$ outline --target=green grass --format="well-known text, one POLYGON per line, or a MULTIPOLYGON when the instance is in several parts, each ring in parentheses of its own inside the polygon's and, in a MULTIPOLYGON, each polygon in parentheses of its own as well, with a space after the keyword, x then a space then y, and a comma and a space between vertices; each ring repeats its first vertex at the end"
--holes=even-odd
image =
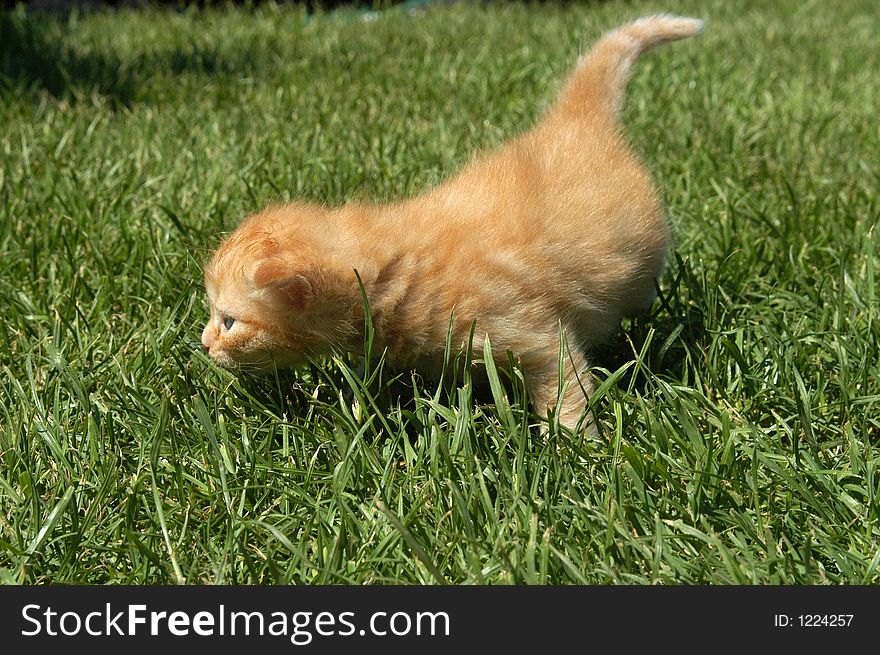
POLYGON ((597 353, 599 438, 537 433, 517 378, 478 393, 466 375, 438 387, 384 370, 375 352, 376 380, 365 386, 354 359, 330 359, 266 380, 241 379, 214 367, 197 346, 206 311, 200 271, 212 247, 245 214, 270 202, 303 197, 322 202, 398 198, 424 190, 458 169, 477 148, 490 148, 536 121, 575 59, 602 31, 637 16, 672 8, 662 2, 436 8, 414 15, 392 10, 369 22, 345 12, 315 16, 273 7, 176 13, 151 10, 40 18, 19 11, 0 15, 0 576, 6 582, 188 583, 880 583, 880 227, 880 85, 879 16, 873 3, 681 1, 674 10, 708 19, 705 35, 647 54, 636 67, 625 111, 626 135, 654 173, 676 233, 675 257, 660 284, 665 300, 597 353))

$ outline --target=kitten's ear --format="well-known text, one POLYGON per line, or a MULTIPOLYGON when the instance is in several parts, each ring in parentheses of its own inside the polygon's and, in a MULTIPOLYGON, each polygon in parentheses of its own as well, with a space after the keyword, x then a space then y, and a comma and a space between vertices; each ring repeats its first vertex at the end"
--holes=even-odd
POLYGON ((315 287, 307 273, 296 269, 286 262, 275 260, 270 260, 260 264, 254 273, 253 281, 256 288, 268 288, 286 304, 298 310, 304 310, 315 298, 315 287))

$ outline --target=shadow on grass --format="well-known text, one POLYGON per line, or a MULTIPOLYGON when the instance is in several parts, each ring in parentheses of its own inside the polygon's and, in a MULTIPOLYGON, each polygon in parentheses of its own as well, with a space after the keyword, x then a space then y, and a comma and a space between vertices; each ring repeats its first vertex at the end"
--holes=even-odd
POLYGON ((28 89, 42 89, 59 99, 74 100, 83 95, 97 94, 107 98, 115 108, 125 107, 147 99, 146 82, 157 74, 176 75, 191 72, 206 75, 254 75, 253 52, 246 46, 230 57, 203 45, 185 42, 168 51, 150 53, 132 60, 124 61, 115 56, 93 51, 77 52, 66 39, 73 19, 69 17, 27 12, 20 8, 14 11, 0 11, 0 90, 21 87, 28 89))
MULTIPOLYGON (((610 342, 592 348, 592 363, 610 371, 615 371, 634 358, 634 353, 641 353, 653 328, 652 342, 645 353, 645 362, 651 372, 677 379, 683 377, 688 355, 692 347, 701 345, 705 334, 703 315, 699 308, 691 307, 680 313, 637 319, 633 320, 628 328, 619 330, 610 342), (661 347, 671 337, 671 343, 665 348, 661 347)), ((635 376, 634 390, 643 392, 648 382, 644 370, 632 366, 620 380, 618 387, 628 388, 635 376)))
MULTIPOLYGON (((591 350, 592 363, 614 372, 644 350, 644 363, 651 374, 662 374, 674 379, 685 378, 685 368, 694 350, 700 348, 706 337, 705 317, 702 309, 689 296, 690 290, 700 288, 688 263, 679 259, 677 264, 678 274, 668 290, 661 292, 662 303, 650 315, 626 321, 609 343, 598 345, 591 350), (644 349, 650 337, 651 343, 644 349)), ((642 367, 631 367, 619 382, 619 386, 643 392, 649 381, 642 367)))
POLYGON ((125 106, 130 104, 134 98, 135 80, 120 64, 99 55, 79 56, 66 47, 63 39, 53 38, 53 19, 46 16, 26 14, 20 10, 13 12, 0 12, 0 86, 9 87, 41 88, 58 98, 67 98, 76 91, 85 92, 94 91, 111 99, 116 104, 125 106))

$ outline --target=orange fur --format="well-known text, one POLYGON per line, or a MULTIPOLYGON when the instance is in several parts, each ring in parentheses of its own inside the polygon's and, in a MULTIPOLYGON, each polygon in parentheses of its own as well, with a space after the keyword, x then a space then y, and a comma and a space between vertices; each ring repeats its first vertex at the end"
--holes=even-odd
POLYGON ((631 66, 640 53, 654 45, 698 33, 700 20, 654 15, 607 33, 580 62, 543 120, 493 153, 476 158, 454 178, 418 197, 378 207, 352 203, 336 209, 298 203, 269 208, 246 219, 215 253, 204 273, 212 313, 201 340, 217 364, 258 369, 273 365, 290 366, 335 348, 359 352, 363 337, 363 307, 355 271, 359 274, 371 306, 378 347, 387 349, 389 363, 398 366, 429 366, 442 356, 451 314, 454 343, 465 344, 472 321, 476 323, 474 349, 480 353, 484 335, 490 335, 499 365, 507 363, 506 350, 513 352, 522 366, 533 406, 540 413, 557 404, 560 325, 572 347, 567 352, 559 417, 563 426, 576 427, 592 386, 582 348, 608 337, 623 316, 647 310, 654 298, 654 281, 664 266, 668 234, 649 175, 620 137, 617 120, 631 66), (228 330, 223 324, 226 318, 235 319, 228 330))

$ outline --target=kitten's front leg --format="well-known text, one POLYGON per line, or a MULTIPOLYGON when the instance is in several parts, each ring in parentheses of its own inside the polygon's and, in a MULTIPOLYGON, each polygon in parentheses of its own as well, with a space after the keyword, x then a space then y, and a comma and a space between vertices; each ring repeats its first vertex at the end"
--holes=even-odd
MULTIPOLYGON (((539 415, 546 416, 549 408, 555 407, 561 425, 575 432, 586 406, 587 398, 595 388, 585 359, 577 347, 566 347, 563 368, 563 383, 565 387, 561 399, 558 398, 559 375, 558 350, 549 349, 540 361, 523 362, 529 396, 535 410, 539 415), (561 401, 557 407, 557 400, 561 401)), ((591 417, 587 417, 582 425, 591 435, 596 433, 591 417)))

